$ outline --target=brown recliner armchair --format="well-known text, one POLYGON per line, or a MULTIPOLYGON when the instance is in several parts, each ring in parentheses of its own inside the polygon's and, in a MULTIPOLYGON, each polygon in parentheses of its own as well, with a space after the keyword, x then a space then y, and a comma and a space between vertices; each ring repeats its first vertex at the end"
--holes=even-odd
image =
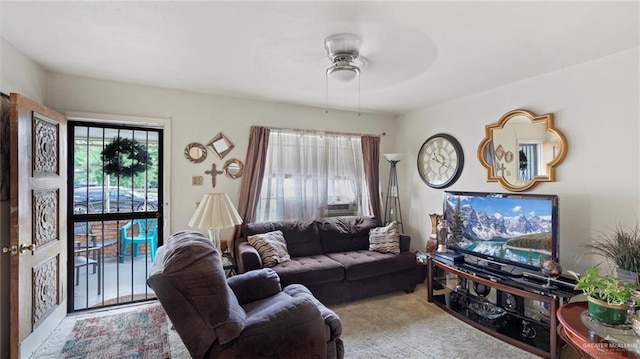
POLYGON ((256 270, 227 279, 224 272, 220 255, 209 239, 198 232, 184 231, 173 234, 158 250, 147 283, 153 289, 179 335, 193 358, 343 358, 343 344, 340 338, 342 327, 338 316, 318 301, 305 286, 294 284, 281 289, 279 276, 271 269, 256 270))

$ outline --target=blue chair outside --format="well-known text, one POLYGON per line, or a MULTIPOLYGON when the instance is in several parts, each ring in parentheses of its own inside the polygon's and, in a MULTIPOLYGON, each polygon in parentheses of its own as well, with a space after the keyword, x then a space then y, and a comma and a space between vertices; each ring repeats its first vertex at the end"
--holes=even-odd
POLYGON ((121 247, 120 254, 120 263, 124 263, 125 258, 128 245, 132 244, 132 257, 137 257, 139 244, 143 243, 147 243, 147 247, 150 252, 152 262, 154 261, 157 248, 158 236, 158 219, 136 219, 129 222, 124 226, 120 228, 121 247), (134 236, 135 231, 133 227, 137 226, 138 228, 137 234, 134 236), (130 235, 127 234, 129 230, 130 235))

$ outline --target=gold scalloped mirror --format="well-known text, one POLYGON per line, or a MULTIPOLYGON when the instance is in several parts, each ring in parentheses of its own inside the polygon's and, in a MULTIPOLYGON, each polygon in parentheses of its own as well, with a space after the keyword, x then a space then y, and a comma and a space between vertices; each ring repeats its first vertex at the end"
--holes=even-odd
POLYGON ((478 159, 487 170, 487 182, 499 182, 505 189, 517 192, 529 190, 539 182, 555 182, 555 167, 559 165, 565 157, 567 152, 567 144, 564 135, 554 127, 553 113, 537 116, 527 110, 513 110, 503 115, 498 122, 485 126, 485 137, 478 147, 478 159))

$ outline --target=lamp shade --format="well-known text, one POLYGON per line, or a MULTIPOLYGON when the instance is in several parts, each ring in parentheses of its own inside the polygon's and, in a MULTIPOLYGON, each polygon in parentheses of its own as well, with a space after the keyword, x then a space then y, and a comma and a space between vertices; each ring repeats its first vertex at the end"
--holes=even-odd
POLYGON ((348 82, 354 80, 358 76, 360 71, 358 67, 346 63, 344 64, 337 64, 327 69, 327 74, 332 78, 337 80, 341 82, 348 82))
POLYGON ((200 203, 188 224, 189 227, 193 228, 220 229, 232 227, 243 223, 240 216, 226 193, 209 193, 204 195, 200 203))
POLYGON ((388 160, 386 161, 393 161, 397 162, 400 161, 402 154, 400 153, 387 153, 385 154, 382 155, 388 160))

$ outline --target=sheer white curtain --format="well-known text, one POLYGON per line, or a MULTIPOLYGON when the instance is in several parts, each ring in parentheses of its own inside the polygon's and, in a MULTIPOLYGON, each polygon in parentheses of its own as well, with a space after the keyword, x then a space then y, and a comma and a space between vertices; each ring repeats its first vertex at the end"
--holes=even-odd
POLYGON ((364 177, 361 141, 359 136, 332 134, 306 131, 271 129, 265 164, 265 169, 255 221, 270 221, 274 220, 322 218, 328 203, 357 203, 361 215, 368 215, 368 194, 364 177))

